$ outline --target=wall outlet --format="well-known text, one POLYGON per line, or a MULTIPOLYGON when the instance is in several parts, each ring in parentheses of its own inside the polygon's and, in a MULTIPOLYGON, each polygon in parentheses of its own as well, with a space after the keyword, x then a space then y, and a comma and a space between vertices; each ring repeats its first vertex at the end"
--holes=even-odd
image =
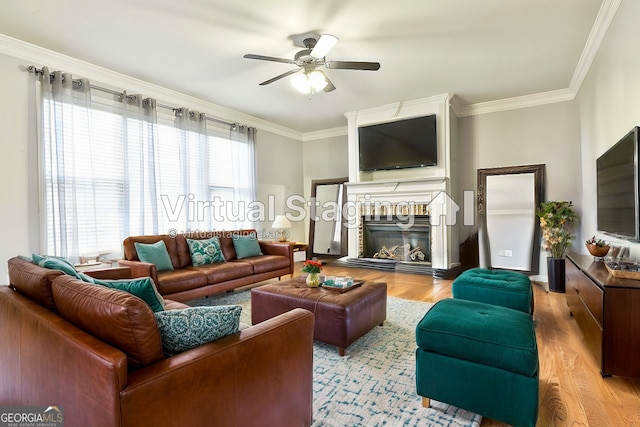
POLYGON ((504 252, 504 256, 507 257, 512 257, 513 255, 512 250, 505 250, 504 252))

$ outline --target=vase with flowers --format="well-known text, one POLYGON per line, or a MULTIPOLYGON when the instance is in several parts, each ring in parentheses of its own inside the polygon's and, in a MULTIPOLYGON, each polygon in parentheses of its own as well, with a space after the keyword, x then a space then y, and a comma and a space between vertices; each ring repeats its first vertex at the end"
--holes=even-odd
POLYGON ((564 255, 567 248, 571 247, 573 237, 572 233, 573 227, 578 218, 571 201, 548 201, 540 204, 538 211, 536 212, 542 232, 543 242, 543 248, 551 254, 547 259, 547 265, 549 285, 549 290, 556 292, 565 292, 565 264, 564 255))
POLYGON ((322 265, 320 262, 311 260, 306 260, 301 270, 301 272, 308 274, 306 278, 306 282, 309 287, 318 287, 320 284, 320 279, 319 275, 322 270, 322 265))

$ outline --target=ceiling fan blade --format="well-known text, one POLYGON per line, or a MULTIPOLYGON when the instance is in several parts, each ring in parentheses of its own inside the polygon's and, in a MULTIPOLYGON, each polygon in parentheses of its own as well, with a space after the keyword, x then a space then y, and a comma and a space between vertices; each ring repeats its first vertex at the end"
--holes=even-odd
POLYGON ((332 35, 328 34, 322 34, 310 53, 310 56, 317 58, 321 58, 325 57, 328 52, 332 49, 337 42, 338 38, 332 35))
POLYGON ((330 69, 341 69, 364 70, 368 70, 375 71, 380 68, 380 63, 376 62, 368 62, 346 61, 329 61, 324 65, 330 69))
POLYGON ((324 77, 327 82, 327 84, 323 89, 324 92, 330 92, 336 89, 336 88, 328 77, 325 73, 319 70, 316 71, 319 72, 324 75, 324 77))
POLYGON ((291 64, 295 64, 295 61, 291 59, 280 58, 267 56, 252 54, 246 54, 242 57, 249 59, 263 60, 268 61, 286 63, 291 64))
POLYGON ((274 82, 281 79, 298 72, 300 68, 297 68, 281 74, 277 76, 263 82, 258 85, 266 85, 274 82))

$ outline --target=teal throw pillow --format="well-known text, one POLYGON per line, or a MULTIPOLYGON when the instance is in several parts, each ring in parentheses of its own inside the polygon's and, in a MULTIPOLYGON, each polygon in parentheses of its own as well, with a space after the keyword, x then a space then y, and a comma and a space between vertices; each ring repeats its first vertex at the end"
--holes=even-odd
POLYGON ((239 235, 235 234, 232 236, 233 242, 237 257, 239 259, 250 257, 263 255, 260 249, 259 243, 257 237, 255 233, 252 233, 248 235, 239 235))
POLYGON ((168 357, 234 333, 238 332, 240 316, 242 308, 238 306, 227 305, 223 306, 192 307, 183 309, 171 310, 155 313, 156 320, 160 333, 164 353, 168 357))
POLYGON ((160 312, 164 310, 165 306, 164 300, 157 290, 152 279, 148 277, 143 278, 108 280, 104 280, 92 278, 92 283, 105 286, 110 288, 124 291, 136 296, 146 302, 154 312, 160 312))
POLYGON ((134 244, 140 261, 155 264, 158 272, 163 271, 169 271, 174 269, 164 241, 161 240, 152 244, 145 244, 137 242, 134 244))
POLYGON ((221 262, 225 262, 225 259, 221 249, 219 239, 216 237, 211 237, 213 238, 200 240, 192 239, 186 239, 189 248, 193 266, 196 266, 221 262))
MULTIPOLYGON (((79 273, 72 264, 68 261, 64 259, 56 257, 39 257, 38 260, 39 260, 38 265, 46 268, 58 270, 63 272, 68 275, 79 278, 79 273)), ((34 254, 34 262, 36 259, 36 254, 34 254)))

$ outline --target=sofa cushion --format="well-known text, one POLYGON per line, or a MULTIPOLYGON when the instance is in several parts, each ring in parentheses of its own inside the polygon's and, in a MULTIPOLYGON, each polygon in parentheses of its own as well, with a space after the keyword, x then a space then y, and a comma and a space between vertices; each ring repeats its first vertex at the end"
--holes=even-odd
POLYGON ((235 234, 232 236, 234 248, 238 259, 241 259, 256 256, 260 256, 264 254, 261 251, 256 233, 252 233, 248 235, 243 235, 235 234))
POLYGON ((24 295, 46 308, 53 311, 57 311, 51 288, 51 283, 55 278, 64 274, 58 270, 47 269, 21 257, 15 257, 8 260, 8 267, 9 279, 11 286, 24 295))
POLYGON ((106 286, 106 287, 119 290, 124 291, 136 296, 146 302, 154 312, 163 311, 165 307, 164 300, 157 290, 152 279, 148 277, 142 277, 144 278, 108 280, 98 279, 92 278, 91 283, 106 286))
POLYGON ((196 266, 221 262, 225 261, 220 245, 219 239, 216 236, 208 239, 186 239, 188 245, 193 266, 196 266))
POLYGON ((231 334, 238 332, 240 315, 242 310, 240 306, 208 306, 206 307, 190 307, 185 309, 160 312, 155 314, 162 341, 162 345, 166 356, 170 356, 218 339, 231 334))
POLYGON ((188 270, 194 270, 206 275, 208 284, 218 283, 253 275, 253 267, 248 263, 236 260, 223 263, 202 265, 194 267, 188 267, 188 270))
POLYGON ((134 244, 140 261, 155 264, 158 272, 163 271, 169 271, 174 269, 165 244, 163 240, 160 240, 154 243, 148 244, 137 242, 134 244))
POLYGON ((163 295, 174 293, 201 287, 207 285, 207 277, 203 272, 189 269, 178 269, 171 271, 166 271, 158 273, 158 281, 156 284, 158 291, 163 295))
POLYGON ((153 312, 147 304, 137 297, 126 292, 86 283, 69 276, 59 276, 52 283, 53 296, 60 315, 66 320, 120 350, 127 355, 128 363, 131 368, 139 368, 164 359, 161 340, 153 312))
POLYGON ((244 258, 241 262, 247 263, 252 265, 254 274, 258 274, 277 270, 282 269, 286 269, 290 267, 290 259, 287 257, 279 255, 265 255, 257 257, 244 258))

